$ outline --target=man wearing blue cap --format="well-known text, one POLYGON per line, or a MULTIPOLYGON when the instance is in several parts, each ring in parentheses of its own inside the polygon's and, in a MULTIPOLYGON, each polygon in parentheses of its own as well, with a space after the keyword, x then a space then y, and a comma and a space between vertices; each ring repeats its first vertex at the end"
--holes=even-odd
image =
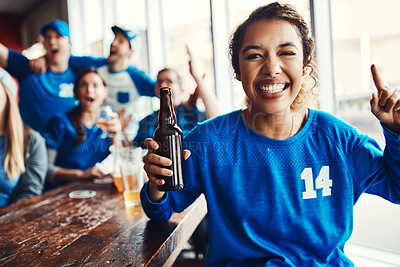
POLYGON ((107 102, 114 111, 121 111, 122 108, 124 112, 131 121, 124 129, 131 141, 136 134, 140 118, 136 115, 141 113, 140 106, 136 100, 141 96, 155 96, 154 87, 156 83, 142 71, 134 66, 130 65, 130 59, 133 54, 132 40, 137 36, 135 32, 113 25, 112 30, 115 36, 113 41, 110 46, 110 52, 108 58, 80 57, 72 56, 69 62, 70 66, 73 70, 78 71, 86 67, 97 67, 100 75, 106 83, 109 91, 107 102))
MULTIPOLYGON (((80 57, 76 56, 71 56, 69 65, 75 72, 79 72, 81 69, 89 67, 96 67, 100 75, 106 83, 109 91, 107 102, 114 111, 120 112, 121 122, 128 139, 132 140, 136 135, 138 124, 141 118, 137 115, 142 112, 137 101, 140 96, 155 96, 154 88, 155 82, 142 71, 134 66, 130 65, 130 59, 133 54, 133 49, 132 42, 137 35, 134 31, 122 28, 114 25, 111 29, 116 36, 110 46, 110 52, 108 58, 100 57, 98 58, 87 56, 80 57)), ((31 66, 37 72, 45 71, 45 62, 42 57, 36 60, 32 60, 31 66)))
POLYGON ((48 121, 55 113, 64 112, 70 110, 77 104, 73 94, 73 86, 76 76, 74 72, 69 67, 68 63, 71 51, 71 45, 68 25, 64 21, 58 20, 54 20, 42 27, 40 32, 44 39, 43 44, 46 51, 46 58, 47 67, 45 72, 39 74, 33 73, 29 66, 29 60, 20 53, 10 50, 0 43, 0 66, 5 67, 8 72, 18 79, 19 83, 19 103, 20 111, 23 122, 35 130, 42 132, 48 121))

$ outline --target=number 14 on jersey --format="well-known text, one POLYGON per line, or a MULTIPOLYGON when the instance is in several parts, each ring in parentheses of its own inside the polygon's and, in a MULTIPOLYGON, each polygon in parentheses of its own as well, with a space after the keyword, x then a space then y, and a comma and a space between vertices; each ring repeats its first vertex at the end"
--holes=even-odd
POLYGON ((309 199, 316 198, 317 194, 316 189, 322 189, 322 195, 323 197, 332 195, 331 194, 331 188, 333 183, 331 179, 329 179, 329 166, 323 166, 316 179, 315 180, 315 186, 313 177, 312 168, 305 168, 302 173, 301 175, 301 179, 304 180, 305 184, 305 190, 302 194, 302 198, 305 199, 309 199))

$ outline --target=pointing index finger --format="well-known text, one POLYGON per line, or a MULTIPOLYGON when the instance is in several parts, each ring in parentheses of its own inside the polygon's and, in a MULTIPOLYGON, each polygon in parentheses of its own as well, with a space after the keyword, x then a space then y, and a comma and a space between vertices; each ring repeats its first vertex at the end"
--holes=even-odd
POLYGON ((371 67, 371 71, 374 83, 377 89, 378 93, 379 93, 384 89, 385 85, 374 64, 372 64, 371 67))

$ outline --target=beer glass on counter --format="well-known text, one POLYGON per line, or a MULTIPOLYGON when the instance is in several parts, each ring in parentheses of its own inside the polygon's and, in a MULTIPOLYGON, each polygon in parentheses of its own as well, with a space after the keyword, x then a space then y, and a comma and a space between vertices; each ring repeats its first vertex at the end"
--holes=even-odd
POLYGON ((144 179, 144 173, 142 159, 142 149, 139 147, 124 147, 120 149, 119 157, 120 155, 120 167, 122 179, 123 187, 123 195, 125 203, 125 206, 130 207, 136 206, 140 204, 140 191, 143 185, 144 179))
POLYGON ((111 171, 113 182, 118 192, 121 193, 123 192, 123 185, 121 171, 121 157, 120 155, 122 147, 118 147, 114 145, 112 145, 109 150, 110 150, 112 156, 113 162, 112 173, 111 171))

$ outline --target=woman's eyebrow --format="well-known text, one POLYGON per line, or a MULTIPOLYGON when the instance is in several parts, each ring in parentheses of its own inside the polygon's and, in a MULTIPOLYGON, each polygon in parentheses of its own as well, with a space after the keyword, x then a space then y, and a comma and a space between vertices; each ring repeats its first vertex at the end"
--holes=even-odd
POLYGON ((246 46, 243 50, 242 53, 244 53, 249 50, 254 49, 261 49, 261 47, 256 45, 250 45, 246 46))
MULTIPOLYGON (((286 47, 291 46, 298 49, 298 46, 293 42, 285 42, 287 43, 283 43, 278 46, 279 48, 283 48, 286 47)), ((254 49, 261 49, 261 46, 255 45, 250 45, 246 46, 243 50, 242 53, 244 53, 249 50, 254 49)))
POLYGON ((286 47, 291 46, 295 48, 298 48, 296 44, 292 42, 285 42, 287 43, 280 44, 279 47, 282 48, 286 47))

